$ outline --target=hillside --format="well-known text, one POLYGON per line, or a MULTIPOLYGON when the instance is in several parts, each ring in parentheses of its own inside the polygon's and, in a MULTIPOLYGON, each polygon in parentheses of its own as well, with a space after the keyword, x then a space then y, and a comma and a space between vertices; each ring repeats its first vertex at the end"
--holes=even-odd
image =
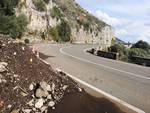
MULTIPOLYGON (((110 46, 112 38, 113 38, 113 30, 111 26, 106 24, 106 23, 98 19, 79 6, 74 0, 17 0, 15 8, 15 14, 17 17, 23 14, 26 15, 28 21, 26 33, 22 35, 24 39, 25 38, 32 38, 39 39, 42 37, 43 39, 47 39, 57 41, 65 41, 65 42, 69 41, 77 43, 100 43, 101 41, 101 44, 106 46, 110 46)), ((0 28, 0 32, 2 31, 0 28)), ((3 6, 2 4, 1 7, 3 6)))

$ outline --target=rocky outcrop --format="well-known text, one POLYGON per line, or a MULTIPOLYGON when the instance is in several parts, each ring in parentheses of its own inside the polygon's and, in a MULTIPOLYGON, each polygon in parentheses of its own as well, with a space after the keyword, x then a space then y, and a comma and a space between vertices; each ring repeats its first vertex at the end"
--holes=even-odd
POLYGON ((112 27, 99 20, 96 19, 89 14, 78 6, 74 1, 68 1, 68 0, 61 2, 63 1, 55 0, 50 0, 48 4, 46 4, 47 11, 43 12, 38 11, 34 5, 32 0, 22 0, 16 10, 16 14, 18 15, 18 14, 22 13, 26 14, 29 20, 28 29, 26 36, 30 35, 28 34, 36 35, 47 30, 48 27, 53 27, 61 23, 61 19, 52 18, 51 15, 51 9, 55 6, 59 7, 62 12, 65 16, 64 18, 69 22, 71 27, 72 31, 71 41, 75 43, 97 43, 101 44, 103 48, 107 47, 111 45, 111 41, 114 36, 112 27), (88 20, 89 17, 91 19, 90 23, 91 21, 90 31, 85 30, 84 27, 79 25, 78 20, 88 20), (66 7, 69 7, 69 4, 72 9, 66 7), (103 25, 99 25, 99 23, 101 24, 103 25))

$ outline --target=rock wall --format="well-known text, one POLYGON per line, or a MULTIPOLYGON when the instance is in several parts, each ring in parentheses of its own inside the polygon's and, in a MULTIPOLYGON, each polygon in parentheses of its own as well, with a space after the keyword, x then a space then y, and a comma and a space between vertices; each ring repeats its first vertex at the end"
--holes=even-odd
MULTIPOLYGON (((32 0, 22 0, 19 5, 20 6, 22 6, 16 9, 16 15, 19 15, 21 13, 25 13, 29 20, 28 29, 27 35, 28 33, 30 34, 35 33, 33 34, 38 34, 45 31, 49 26, 53 27, 59 24, 61 21, 51 17, 51 11, 50 11, 56 4, 51 1, 53 0, 50 0, 49 4, 47 6, 47 11, 45 12, 41 12, 36 10, 36 8, 33 3, 32 0)), ((89 32, 85 31, 83 27, 81 27, 78 31, 76 28, 72 28, 72 37, 71 37, 73 42, 76 43, 99 43, 103 49, 111 45, 111 41, 114 35, 113 32, 112 27, 111 27, 107 25, 100 31, 96 30, 96 26, 94 27, 93 28, 93 32, 89 32)))

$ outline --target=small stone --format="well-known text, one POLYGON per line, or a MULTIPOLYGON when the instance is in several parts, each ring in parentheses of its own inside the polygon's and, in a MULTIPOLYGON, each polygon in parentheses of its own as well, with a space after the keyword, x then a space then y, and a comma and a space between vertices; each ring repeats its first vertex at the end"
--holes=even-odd
POLYGON ((32 57, 31 59, 30 57, 30 63, 34 62, 33 61, 32 57))
POLYGON ((42 99, 38 99, 38 100, 35 104, 36 109, 37 108, 41 108, 43 106, 44 100, 42 99))
POLYGON ((51 89, 50 85, 49 85, 45 82, 44 81, 40 83, 42 89, 46 91, 51 91, 51 89))
POLYGON ((8 105, 7 108, 11 108, 12 106, 13 105, 8 105))
POLYGON ((53 96, 49 95, 48 94, 47 99, 51 100, 53 98, 51 97, 53 96))
POLYGON ((30 107, 34 105, 33 102, 35 101, 33 99, 27 103, 30 107))
POLYGON ((64 85, 63 88, 63 90, 66 90, 68 87, 68 85, 64 85))
POLYGON ((82 92, 82 89, 80 88, 78 88, 79 92, 82 92))
POLYGON ((0 108, 3 107, 4 103, 3 101, 0 101, 0 108))
POLYGON ((15 109, 10 112, 12 113, 20 113, 18 112, 20 111, 15 109))
POLYGON ((25 49, 23 46, 22 48, 23 52, 25 49))
POLYGON ((14 56, 15 55, 18 53, 14 52, 14 56))
POLYGON ((16 78, 20 75, 15 74, 14 73, 14 77, 16 78))
POLYGON ((23 111, 23 113, 31 113, 32 110, 30 109, 25 109, 21 111, 23 111))
POLYGON ((8 70, 6 69, 8 68, 6 68, 8 64, 5 62, 0 62, 0 73, 2 73, 8 70))
POLYGON ((52 91, 56 90, 55 89, 55 85, 56 84, 52 83, 52 91))
POLYGON ((48 107, 44 106, 41 108, 41 112, 43 113, 47 108, 48 107))
POLYGON ((53 107, 55 105, 54 101, 51 101, 47 104, 51 107, 53 107))
POLYGON ((34 85, 32 84, 30 84, 29 89, 32 90, 34 89, 34 85))
POLYGON ((39 89, 36 90, 35 95, 35 96, 39 98, 46 97, 49 95, 48 92, 43 90, 39 88, 39 89))

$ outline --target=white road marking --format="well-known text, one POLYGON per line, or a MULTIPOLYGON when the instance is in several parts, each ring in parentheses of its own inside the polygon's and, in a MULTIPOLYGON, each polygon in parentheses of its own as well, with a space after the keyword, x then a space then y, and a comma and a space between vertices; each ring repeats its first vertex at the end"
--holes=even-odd
MULTIPOLYGON (((103 67, 109 69, 123 73, 125 73, 133 76, 139 78, 143 79, 150 80, 150 78, 148 77, 147 77, 133 73, 122 70, 118 69, 108 66, 102 64, 98 64, 94 62, 81 58, 77 57, 63 51, 63 49, 65 49, 73 46, 68 46, 66 47, 60 48, 60 52, 65 55, 72 57, 81 61, 87 62, 95 65, 103 67)), ((127 75, 121 75, 124 76, 130 77, 127 75)))
POLYGON ((118 103, 123 105, 132 110, 138 113, 146 113, 144 111, 138 108, 133 106, 134 105, 131 105, 126 102, 122 101, 122 100, 107 93, 89 84, 84 81, 83 81, 79 79, 74 76, 67 73, 58 68, 56 68, 57 71, 62 72, 63 72, 68 76, 77 82, 95 91, 99 93, 100 94, 101 94, 110 99, 118 103))

